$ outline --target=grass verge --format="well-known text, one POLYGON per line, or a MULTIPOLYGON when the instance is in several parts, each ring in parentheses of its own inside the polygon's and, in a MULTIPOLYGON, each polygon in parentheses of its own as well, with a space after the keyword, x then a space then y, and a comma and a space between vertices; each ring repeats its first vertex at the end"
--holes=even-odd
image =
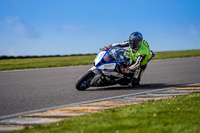
MULTIPOLYGON (((0 71, 7 70, 25 69, 42 68, 55 67, 70 66, 81 65, 85 65, 92 64, 93 60, 95 59, 96 55, 85 55, 83 56, 75 56, 57 57, 52 57, 38 58, 34 58, 16 59, 10 59, 0 60, 0 71)), ((176 58, 191 57, 200 56, 200 50, 188 50, 184 51, 178 51, 160 52, 156 52, 156 57, 155 55, 154 59, 163 59, 176 58)))
POLYGON ((0 60, 0 71, 7 70, 25 69, 43 68, 54 67, 70 66, 81 65, 85 65, 92 64, 93 61, 96 55, 86 55, 84 56, 76 56, 58 57, 54 57, 36 58, 18 59, 12 59, 0 60))
POLYGON ((191 95, 183 96, 175 97, 175 98, 156 101, 151 101, 147 103, 144 103, 132 106, 128 106, 120 108, 108 110, 103 111, 99 113, 85 115, 77 117, 67 119, 57 123, 36 126, 32 128, 27 128, 23 130, 17 131, 15 133, 27 133, 25 132, 34 133, 52 133, 50 132, 57 133, 72 133, 70 132, 77 133, 100 133, 98 132, 107 133, 105 132, 112 133, 147 133, 145 132, 152 133, 199 133, 200 131, 200 99, 200 93, 196 93, 191 95))
POLYGON ((170 51, 160 52, 156 52, 156 57, 155 55, 154 59, 163 59, 178 58, 193 57, 195 57, 200 56, 200 50, 184 50, 182 51, 170 51))

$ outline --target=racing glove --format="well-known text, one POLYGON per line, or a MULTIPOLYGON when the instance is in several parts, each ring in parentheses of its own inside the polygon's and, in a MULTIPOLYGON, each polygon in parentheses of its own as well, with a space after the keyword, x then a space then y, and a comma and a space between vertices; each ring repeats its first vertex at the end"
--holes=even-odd
POLYGON ((106 51, 112 47, 112 43, 111 45, 105 46, 103 49, 106 51))
POLYGON ((121 68, 121 73, 125 74, 126 72, 128 74, 133 72, 128 68, 121 68))

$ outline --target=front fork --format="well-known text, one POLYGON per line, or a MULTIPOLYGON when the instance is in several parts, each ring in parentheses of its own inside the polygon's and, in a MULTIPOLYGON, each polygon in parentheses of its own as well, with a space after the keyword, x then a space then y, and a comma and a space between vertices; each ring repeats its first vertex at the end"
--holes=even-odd
POLYGON ((94 72, 95 76, 94 77, 90 83, 90 85, 95 85, 96 84, 98 80, 102 78, 102 72, 94 66, 90 69, 90 70, 94 72))

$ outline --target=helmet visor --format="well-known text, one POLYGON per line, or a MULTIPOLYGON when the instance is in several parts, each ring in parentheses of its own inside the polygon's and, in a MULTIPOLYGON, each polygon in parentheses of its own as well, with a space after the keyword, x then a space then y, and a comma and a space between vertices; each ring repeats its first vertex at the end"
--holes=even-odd
POLYGON ((130 40, 129 43, 131 44, 129 44, 132 49, 135 49, 138 45, 138 41, 136 41, 130 40))

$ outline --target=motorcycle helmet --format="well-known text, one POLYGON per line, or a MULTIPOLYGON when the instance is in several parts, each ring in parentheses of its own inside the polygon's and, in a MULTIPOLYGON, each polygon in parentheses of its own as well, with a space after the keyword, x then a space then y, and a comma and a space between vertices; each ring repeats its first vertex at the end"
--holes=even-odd
POLYGON ((131 44, 129 44, 132 49, 134 49, 139 45, 138 41, 139 42, 143 40, 143 37, 141 33, 139 32, 135 32, 131 33, 131 35, 129 37, 129 43, 131 44))

